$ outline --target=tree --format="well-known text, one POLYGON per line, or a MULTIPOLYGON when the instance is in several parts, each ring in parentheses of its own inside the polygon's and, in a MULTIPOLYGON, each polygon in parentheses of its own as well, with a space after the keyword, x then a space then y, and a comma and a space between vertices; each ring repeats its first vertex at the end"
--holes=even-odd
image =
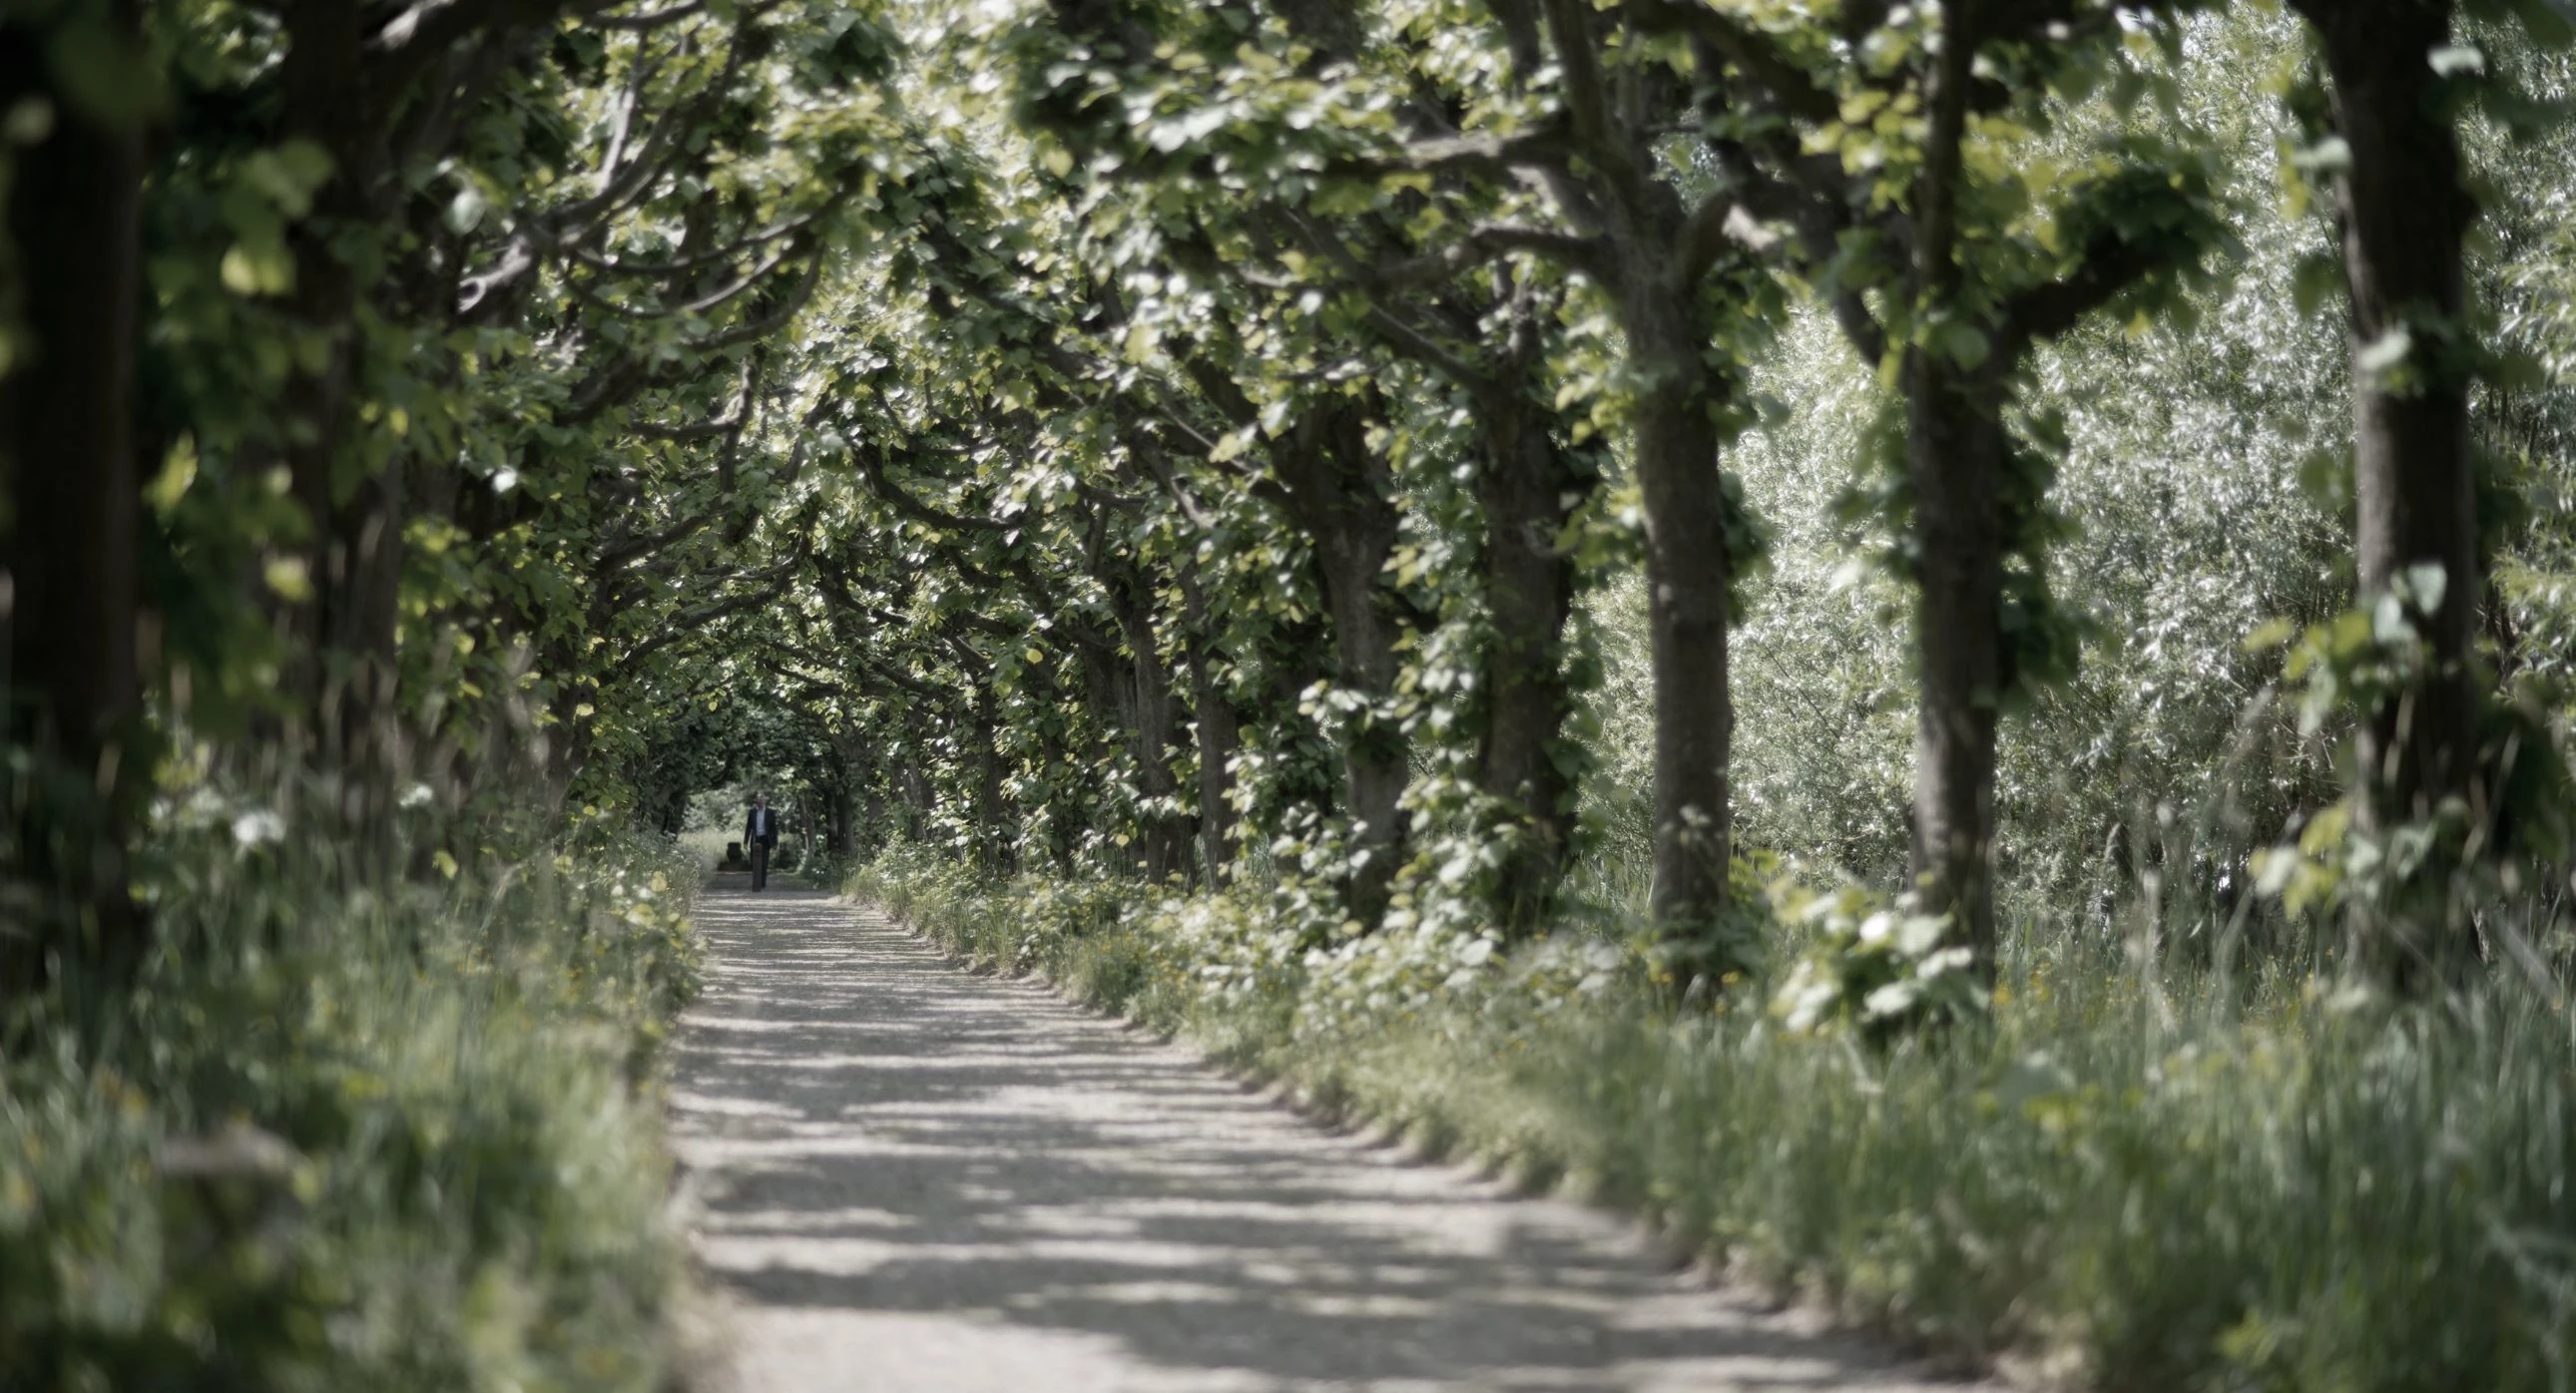
MULTIPOLYGON (((2058 443, 2047 419, 2010 420, 2031 348, 2123 298, 2144 310, 2169 297, 2223 235, 2209 183, 2188 131, 2169 137, 2122 128, 2083 154, 2057 154, 2043 142, 2070 95, 2094 90, 2125 62, 2127 34, 2153 32, 2150 12, 2076 2, 2002 5, 1950 0, 1936 7, 1862 7, 1784 37, 1694 3, 1659 6, 1655 22, 1693 42, 1705 67, 1727 71, 1747 95, 1710 136, 1721 180, 1800 247, 1802 267, 1860 357, 1894 385, 1902 404, 1893 487, 1882 498, 1902 534, 1893 560, 1915 587, 1919 692, 1910 874, 1921 911, 1947 917, 1983 972, 1993 973, 1995 788, 1999 717, 2030 686, 2065 674, 2075 642, 2049 591, 2045 552, 2055 533, 2047 498, 2058 443)), ((2152 75, 2128 68, 2117 86, 2133 103, 2152 75)))
MULTIPOLYGON (((1535 175, 1547 192, 1553 228, 1494 221, 1475 230, 1470 243, 1548 257, 1591 280, 1608 296, 1624 339, 1633 468, 1643 502, 1656 713, 1654 917, 1668 938, 1715 941, 1728 907, 1731 853, 1730 751, 1734 717, 1728 658, 1737 573, 1754 558, 1758 537, 1721 472, 1720 447, 1747 417, 1738 358, 1767 294, 1758 269, 1724 233, 1737 202, 1727 189, 1688 200, 1656 153, 1662 131, 1700 96, 1641 39, 1650 6, 1624 4, 1603 9, 1566 0, 1504 0, 1494 6, 1518 86, 1540 91, 1553 55, 1551 103, 1543 120, 1508 135, 1425 153, 1535 175)), ((1718 972, 1734 966, 1738 951, 1718 944, 1709 965, 1718 972)))
POLYGON ((7 633, 6 731, 37 759, 11 810, 14 872, 42 896, 0 945, 0 991, 44 975, 49 954, 121 970, 139 960, 141 919, 128 894, 125 849, 140 795, 150 788, 151 746, 141 738, 142 690, 137 648, 146 642, 138 569, 141 467, 134 428, 145 125, 159 103, 159 85, 144 52, 140 6, 132 0, 92 0, 0 21, 0 107, 15 113, 8 161, 7 334, 0 342, 0 528, 0 623, 7 633))
MULTIPOLYGON (((2456 127, 2456 113, 2486 65, 2480 50, 2457 39, 2451 0, 2364 0, 2346 5, 2292 0, 2313 31, 2329 83, 2328 130, 2305 162, 2334 180, 2352 351, 2354 535, 2361 605, 2398 607, 2425 651, 2420 671, 2369 700, 2353 752, 2362 833, 2382 837, 2402 825, 2450 821, 2449 842, 2496 823, 2495 794, 2481 748, 2490 679, 2477 651, 2487 579, 2469 403, 2482 366, 2467 290, 2466 246, 2477 212, 2456 127)), ((2434 904, 2355 901, 2359 953, 2402 981, 2440 979, 2474 953, 2473 938, 2443 875, 2426 875, 2434 904)), ((2534 22, 2564 30, 2536 5, 2534 22)))

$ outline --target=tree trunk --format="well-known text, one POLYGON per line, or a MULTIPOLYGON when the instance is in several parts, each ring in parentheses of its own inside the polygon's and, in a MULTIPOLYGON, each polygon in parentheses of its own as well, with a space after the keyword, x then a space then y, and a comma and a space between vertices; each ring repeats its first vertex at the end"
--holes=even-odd
POLYGON ((1487 459, 1477 486, 1485 517, 1485 591, 1493 638, 1483 658, 1486 710, 1477 757, 1479 787, 1505 809, 1512 837, 1496 884, 1496 908, 1503 923, 1521 931, 1541 925, 1553 906, 1573 832, 1575 790, 1561 742, 1575 703, 1564 674, 1562 642, 1574 595, 1575 565, 1557 541, 1571 511, 1567 499, 1581 499, 1586 483, 1559 449, 1536 405, 1514 382, 1481 406, 1487 459))
POLYGON ((1716 395, 1690 320, 1691 287, 1676 286, 1646 257, 1625 263, 1616 296, 1633 370, 1644 388, 1636 406, 1634 456, 1646 517, 1649 623, 1655 697, 1654 920, 1668 939, 1713 936, 1728 906, 1731 845, 1729 767, 1733 718, 1728 654, 1733 563, 1728 536, 1729 508, 1718 465, 1719 437, 1712 415, 1716 395))
POLYGON ((1140 796, 1139 861, 1144 878, 1158 883, 1174 875, 1186 875, 1190 862, 1191 827, 1180 807, 1178 782, 1172 766, 1171 749, 1180 723, 1172 692, 1172 674, 1161 658, 1151 610, 1140 596, 1141 578, 1127 577, 1116 587, 1120 622, 1130 650, 1132 673, 1130 717, 1140 796))
POLYGON ((977 689, 972 719, 974 743, 973 794, 974 841, 978 862, 988 871, 1007 875, 1016 870, 1016 838, 1010 824, 1008 802, 1005 792, 1003 761, 998 748, 999 724, 989 686, 977 689))
MULTIPOLYGON (((2415 567, 2438 566, 2443 578, 2440 603, 2415 617, 2433 664, 2422 682, 2368 714, 2358 741, 2366 827, 2427 819, 2455 798, 2475 816, 2486 811, 2477 733, 2484 690, 2474 650, 2484 580, 2469 429, 2469 334, 2463 246, 2477 209, 2466 187, 2456 131, 2429 54, 2451 42, 2448 0, 2302 0, 2297 6, 2319 33, 2333 92, 2333 119, 2351 154, 2339 184, 2344 264, 2352 311, 2357 571, 2362 602, 2369 604, 2415 567), (2395 367, 2375 362, 2374 352, 2403 334, 2412 342, 2395 367)), ((2473 951, 2470 932, 2442 904, 2365 926, 2364 953, 2403 979, 2466 957, 2473 951)))
MULTIPOLYGON (((1122 759, 1137 771, 1138 803, 1144 802, 1146 750, 1139 707, 1140 668, 1133 661, 1121 662, 1116 651, 1105 642, 1076 640, 1083 664, 1085 705, 1099 731, 1107 732, 1107 738, 1093 740, 1088 767, 1074 772, 1077 781, 1090 780, 1103 761, 1113 768, 1122 759)), ((1154 877, 1141 810, 1136 815, 1137 837, 1119 845, 1120 853, 1137 876, 1154 877)), ((1086 807, 1077 815, 1060 803, 1052 810, 1056 820, 1072 827, 1096 828, 1103 819, 1098 798, 1085 797, 1086 807)))
MULTIPOLYGON (((1979 968, 1991 978, 1994 946, 1992 878, 1995 758, 2004 673, 2001 626, 2003 544, 1999 366, 2020 348, 1996 344, 1982 367, 1958 368, 1945 347, 1918 345, 1905 350, 1901 380, 1907 408, 1906 470, 1913 495, 1919 685, 1910 874, 1920 912, 1952 916, 1951 939, 1969 947, 1979 968)), ((1924 313, 1969 316, 1958 257, 1958 204, 1972 77, 1981 35, 1973 5, 1953 0, 1943 6, 1944 42, 1927 85, 1928 133, 1912 211, 1920 227, 1907 292, 1924 313)))
POLYGON ((1043 831, 1042 845, 1057 874, 1070 876, 1076 868, 1077 830, 1087 816, 1087 800, 1081 808, 1064 791, 1083 786, 1084 777, 1066 740, 1065 728, 1076 716, 1072 693, 1060 691, 1048 704, 1055 708, 1038 733, 1040 748, 1038 763, 1042 791, 1038 814, 1043 831))
POLYGON ((856 857, 858 846, 855 810, 857 804, 845 771, 843 776, 836 780, 829 793, 828 810, 830 834, 829 847, 833 856, 846 862, 856 857))
MULTIPOLYGON (((142 956, 142 919, 126 890, 125 853, 136 802, 151 782, 140 734, 141 694, 137 656, 139 487, 131 420, 139 283, 142 135, 139 122, 97 114, 47 82, 47 27, 22 21, 0 26, 0 105, 50 99, 55 120, 51 134, 15 155, 7 213, 29 356, 0 380, 0 464, 8 495, 6 573, 0 584, 0 619, 7 621, 9 725, 41 761, 25 807, 13 810, 22 871, 71 916, 76 937, 26 943, 0 932, 0 984, 27 984, 43 974, 48 947, 116 973, 142 956)), ((120 0, 96 6, 142 62, 139 7, 120 0)))
POLYGON ((1379 718, 1380 708, 1392 698, 1398 667, 1394 646, 1399 630, 1384 578, 1398 535, 1397 511, 1377 476, 1383 471, 1366 441, 1367 421, 1355 404, 1336 402, 1311 411, 1274 444, 1271 458, 1292 515, 1314 548, 1320 585, 1331 617, 1339 687, 1365 708, 1326 722, 1336 730, 1344 769, 1344 804, 1351 823, 1353 869, 1345 888, 1349 913, 1363 925, 1374 926, 1387 908, 1393 874, 1407 856, 1408 827, 1400 803, 1411 776, 1405 738, 1393 722, 1379 718))
POLYGON ((906 771, 906 821, 913 837, 928 837, 935 828, 939 814, 940 792, 925 766, 915 765, 906 771))
POLYGON ((1991 975, 1995 942, 1992 867, 1995 820, 1994 798, 1999 702, 2005 677, 2000 632, 2003 542, 2000 509, 2002 430, 1990 391, 1981 383, 1961 383, 1925 349, 1908 353, 1904 380, 1908 409, 1907 469, 1915 497, 1914 535, 1919 551, 1917 618, 1919 681, 1911 874, 1922 912, 1954 915, 1953 937, 1970 948, 1980 969, 1991 975))
MULTIPOLYGON (((347 502, 333 510, 318 591, 323 649, 337 660, 338 699, 325 749, 333 753, 346 780, 343 816, 354 825, 369 825, 389 813, 392 780, 406 753, 397 703, 396 632, 404 556, 401 536, 405 523, 403 466, 398 457, 383 473, 361 480, 347 502)), ((575 759, 587 753, 585 737, 575 759)))
POLYGON ((858 804, 856 789, 865 758, 865 750, 856 734, 845 726, 827 731, 832 746, 824 795, 830 853, 845 864, 855 859, 859 847, 858 804))
MULTIPOLYGON (((538 734, 537 743, 542 752, 540 785, 546 810, 559 811, 565 806, 574 785, 586 768, 595 734, 593 722, 581 714, 581 707, 595 704, 599 694, 597 683, 586 678, 562 681, 557 687, 547 708, 552 722, 538 734)), ((550 656, 549 670, 566 674, 582 670, 569 645, 552 645, 562 650, 550 656)))
POLYGON ((330 154, 333 172, 316 193, 312 214, 291 231, 297 277, 290 303, 293 316, 328 345, 318 365, 297 373, 288 384, 285 407, 292 424, 285 450, 292 490, 310 525, 304 559, 313 594, 296 614, 296 696, 320 721, 311 753, 340 789, 339 819, 361 838, 388 816, 399 748, 394 641, 402 562, 404 485, 399 460, 380 471, 346 478, 346 430, 360 353, 360 279, 336 243, 353 229, 384 224, 387 169, 385 122, 393 104, 368 84, 365 9, 342 0, 297 0, 284 14, 291 44, 281 67, 281 136, 311 141, 330 154))
MULTIPOLYGON (((1201 859, 1207 886, 1220 889, 1232 880, 1234 827, 1238 816, 1232 800, 1231 764, 1241 741, 1238 716, 1214 671, 1215 654, 1204 638, 1193 638, 1188 651, 1199 781, 1201 859)), ((1204 606, 1193 585, 1190 595, 1193 627, 1203 623, 1204 606)))

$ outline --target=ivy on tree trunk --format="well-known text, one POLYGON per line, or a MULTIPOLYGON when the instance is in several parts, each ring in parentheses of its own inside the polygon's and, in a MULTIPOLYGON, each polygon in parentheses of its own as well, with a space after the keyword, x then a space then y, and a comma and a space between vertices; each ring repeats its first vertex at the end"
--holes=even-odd
MULTIPOLYGON (((2336 181, 2353 356, 2355 551, 2362 604, 2372 604, 2406 581, 2412 620, 2430 659, 2419 680, 2366 711, 2355 750, 2361 814, 2367 831, 2432 820, 2450 802, 2476 822, 2491 818, 2478 738, 2487 680, 2475 652, 2484 582, 2469 409, 2474 357, 2464 266, 2465 241, 2478 210, 2465 182, 2447 69, 2474 61, 2470 51, 2453 48, 2450 0, 2297 0, 2295 7, 2314 26, 2331 87, 2332 125, 2348 159, 2336 181), (2428 604, 2419 577, 2438 573, 2439 597, 2428 604)), ((2392 904, 2360 907, 2361 954, 2399 979, 2439 974, 2475 952, 2470 930, 2446 906, 2431 913, 2392 904)))

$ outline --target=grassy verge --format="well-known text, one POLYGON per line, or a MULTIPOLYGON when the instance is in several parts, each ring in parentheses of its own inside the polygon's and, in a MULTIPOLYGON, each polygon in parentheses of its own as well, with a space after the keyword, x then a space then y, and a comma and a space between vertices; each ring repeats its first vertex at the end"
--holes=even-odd
POLYGON ((9 1005, 0 1062, 0 1388, 119 1390, 647 1390, 671 1385, 670 1319, 682 1251, 663 1219, 668 1179, 657 1082, 662 1040, 698 978, 685 910, 697 876, 659 846, 604 841, 486 860, 487 870, 419 881, 353 875, 323 847, 298 846, 267 813, 207 806, 172 817, 145 873, 162 945, 137 988, 111 1002, 48 997, 9 1005))
POLYGON ((1404 1127, 1419 1141, 1634 1208, 1753 1276, 1830 1301, 1848 1314, 1936 1348, 2066 1385, 2115 1390, 2557 1390, 2569 1387, 2576 1344, 2576 1029, 2554 994, 2511 986, 2441 1010, 2399 1011, 2284 981, 2229 1006, 2073 948, 2031 955, 1986 1022, 1956 1029, 1942 1045, 1869 1050, 1843 1035, 1793 1035, 1760 1008, 1678 1011, 1661 1003, 1615 943, 1566 939, 1487 961, 1470 941, 1419 932, 1308 952, 1248 898, 1157 897, 1120 881, 988 881, 901 850, 860 872, 850 884, 958 952, 1000 969, 1042 972, 1073 992, 1293 1084, 1353 1116, 1404 1127))

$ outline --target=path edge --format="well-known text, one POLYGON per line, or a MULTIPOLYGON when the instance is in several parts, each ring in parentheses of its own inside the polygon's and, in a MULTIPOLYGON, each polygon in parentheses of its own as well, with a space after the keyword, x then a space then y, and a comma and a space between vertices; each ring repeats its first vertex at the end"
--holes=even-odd
MULTIPOLYGON (((1903 1333, 1851 1318, 1806 1284, 1785 1290, 1761 1281, 1636 1211, 1560 1179, 1542 1183, 1508 1165, 1456 1158, 1392 1121, 1360 1121, 1281 1075, 1214 1056, 1183 1032, 1166 1032, 1085 999, 1036 966, 1016 971, 980 964, 955 951, 890 905, 840 892, 827 892, 829 903, 857 913, 875 913, 963 975, 1039 990, 1105 1025, 1185 1055, 1193 1064, 1318 1131, 1388 1155, 1403 1165, 1447 1170, 1460 1185, 1494 1190, 1514 1201, 1563 1203, 1583 1210, 1615 1226, 1619 1238, 1681 1288, 1770 1320, 1787 1322, 1797 1335, 1862 1340, 1888 1357, 1888 1371, 1970 1393, 2079 1393, 2085 1386, 2041 1361, 2000 1356, 1981 1365, 1903 1337, 1903 1333)), ((685 1393, 723 1393, 719 1390, 681 1390, 685 1393)))

